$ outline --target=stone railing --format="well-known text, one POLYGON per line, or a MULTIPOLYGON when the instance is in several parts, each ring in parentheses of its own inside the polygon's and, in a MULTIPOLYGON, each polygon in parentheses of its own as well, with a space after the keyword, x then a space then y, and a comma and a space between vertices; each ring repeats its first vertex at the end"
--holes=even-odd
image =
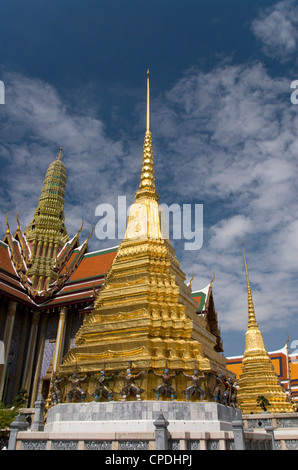
POLYGON ((47 422, 43 424, 43 412, 44 402, 40 399, 36 404, 34 417, 31 427, 21 415, 12 423, 8 450, 92 450, 115 451, 129 450, 162 451, 228 450, 272 449, 272 435, 264 429, 249 430, 244 428, 241 412, 237 409, 220 404, 208 402, 191 403, 187 402, 135 402, 113 403, 61 404, 49 410, 47 422))
POLYGON ((262 413, 247 415, 243 415, 243 421, 245 429, 249 432, 259 432, 264 429, 272 434, 273 438, 273 446, 275 450, 298 450, 298 415, 297 411, 292 413, 262 413))

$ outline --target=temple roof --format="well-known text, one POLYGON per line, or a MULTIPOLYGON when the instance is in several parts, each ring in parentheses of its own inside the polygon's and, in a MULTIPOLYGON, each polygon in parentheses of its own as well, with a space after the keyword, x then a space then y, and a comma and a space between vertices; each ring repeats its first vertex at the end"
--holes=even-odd
POLYGON ((206 308, 207 302, 208 304, 209 295, 211 287, 210 282, 206 287, 201 290, 197 291, 193 291, 192 294, 193 298, 195 299, 198 304, 198 311, 204 311, 206 308))
MULTIPOLYGON (((91 252, 85 252, 81 258, 76 268, 61 288, 52 296, 39 304, 32 298, 24 286, 14 264, 12 257, 12 252, 8 242, 0 241, 0 293, 12 298, 22 303, 29 304, 43 308, 49 308, 63 304, 70 303, 77 303, 88 300, 93 300, 96 292, 102 285, 105 277, 117 253, 118 246, 91 252)), ((211 284, 209 283, 206 287, 200 290, 192 292, 192 296, 198 305, 198 312, 206 311, 211 293, 211 284)), ((85 244, 75 247, 61 270, 61 275, 64 275, 71 267, 77 258, 85 244)), ((76 238, 74 237, 66 243, 58 255, 58 259, 67 253, 76 238)), ((20 258, 20 245, 17 239, 12 236, 14 251, 20 258)))
MULTIPOLYGON (((85 243, 72 249, 70 255, 60 271, 60 276, 64 276, 68 272, 74 267, 72 273, 61 287, 49 297, 44 297, 37 302, 30 294, 26 288, 16 268, 12 256, 12 252, 9 243, 0 240, 0 293, 4 294, 13 299, 25 304, 44 309, 62 305, 89 301, 93 301, 99 288, 103 284, 105 276, 117 252, 117 247, 91 252, 82 252, 85 247, 85 243)), ((16 253, 20 253, 20 245, 16 239, 11 239, 16 253)), ((74 239, 66 243, 60 253, 62 255, 66 253, 68 248, 74 239)))
MULTIPOLYGON (((11 232, 7 213, 6 220, 7 230, 1 246, 0 255, 0 274, 2 292, 10 295, 14 298, 27 303, 41 306, 59 303, 59 296, 64 295, 64 303, 70 298, 85 298, 86 294, 83 279, 87 276, 98 284, 98 277, 104 274, 101 267, 95 271, 92 267, 92 259, 87 264, 83 257, 88 253, 88 240, 92 236, 93 230, 84 242, 80 245, 79 236, 84 224, 70 240, 65 227, 64 204, 66 177, 66 170, 64 165, 61 161, 62 155, 62 147, 57 157, 48 167, 37 207, 32 220, 27 228, 22 232, 19 220, 19 211, 17 215, 17 229, 14 236, 11 232), (75 282, 80 284, 79 292, 69 289, 69 285, 75 282)), ((92 281, 88 280, 89 286, 92 281)))

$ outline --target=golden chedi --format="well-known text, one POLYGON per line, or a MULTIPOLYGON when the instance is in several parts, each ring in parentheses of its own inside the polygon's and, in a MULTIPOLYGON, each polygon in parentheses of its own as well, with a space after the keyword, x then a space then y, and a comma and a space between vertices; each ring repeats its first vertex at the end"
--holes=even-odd
POLYGON ((91 379, 100 369, 105 369, 108 375, 114 374, 113 383, 114 390, 119 394, 123 386, 123 377, 129 367, 133 375, 138 373, 138 384, 142 390, 141 399, 150 399, 155 397, 154 390, 163 379, 161 375, 167 367, 178 399, 183 399, 182 392, 190 383, 182 373, 176 374, 179 370, 191 375, 194 369, 234 376, 226 370, 226 359, 216 350, 217 338, 211 333, 206 319, 197 315, 197 304, 191 295, 191 287, 185 284, 185 275, 181 269, 169 240, 164 237, 158 196, 155 185, 152 139, 150 128, 150 92, 148 71, 147 76, 147 113, 142 166, 139 188, 129 214, 125 237, 120 245, 116 256, 95 302, 93 311, 86 317, 75 338, 76 347, 72 348, 65 357, 58 371, 61 376, 76 372, 81 375, 87 373, 90 377, 88 392, 91 396, 96 385, 91 379))
POLYGON ((244 414, 259 413, 264 410, 261 405, 263 402, 267 411, 272 413, 285 412, 293 412, 293 407, 287 400, 286 394, 283 389, 273 368, 271 360, 266 350, 261 332, 257 324, 252 296, 249 280, 245 253, 243 244, 243 249, 248 291, 248 326, 245 339, 245 350, 242 362, 242 373, 239 378, 238 403, 241 410, 244 414))

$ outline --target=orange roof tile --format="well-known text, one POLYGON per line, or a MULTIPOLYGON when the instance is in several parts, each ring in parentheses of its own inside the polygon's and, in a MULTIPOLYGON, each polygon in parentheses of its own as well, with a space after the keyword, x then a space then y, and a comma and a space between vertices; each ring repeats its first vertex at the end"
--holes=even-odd
POLYGON ((107 273, 117 253, 117 248, 112 248, 112 249, 101 251, 89 253, 85 254, 77 269, 71 277, 69 282, 76 281, 80 279, 86 279, 101 276, 107 273))
POLYGON ((10 255, 9 248, 7 244, 1 241, 0 242, 0 269, 1 269, 10 273, 14 275, 16 274, 13 266, 11 260, 10 255))

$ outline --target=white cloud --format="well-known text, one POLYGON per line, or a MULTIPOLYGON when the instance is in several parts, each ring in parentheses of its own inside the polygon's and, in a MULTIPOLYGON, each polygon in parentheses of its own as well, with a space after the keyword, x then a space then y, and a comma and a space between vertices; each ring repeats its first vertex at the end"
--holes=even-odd
POLYGON ((229 247, 233 246, 235 239, 239 243, 245 236, 253 231, 254 227, 252 222, 250 218, 242 215, 236 215, 227 219, 221 220, 215 225, 210 228, 211 236, 209 242, 209 247, 215 250, 229 249, 229 247))
POLYGON ((193 68, 164 96, 160 97, 152 122, 157 122, 155 133, 161 146, 159 150, 167 164, 167 183, 172 189, 171 200, 192 198, 193 202, 204 201, 204 244, 202 249, 188 254, 180 252, 180 259, 189 279, 195 271, 194 289, 201 289, 210 282, 214 270, 216 275, 214 284, 215 300, 223 331, 244 330, 247 323, 246 285, 241 240, 245 240, 252 288, 258 321, 264 331, 273 331, 279 328, 285 328, 295 318, 297 301, 296 295, 297 271, 297 247, 295 243, 297 212, 297 179, 298 119, 295 106, 290 103, 290 81, 282 77, 272 77, 263 65, 256 63, 237 65, 223 63, 210 72, 204 73, 193 68))
MULTIPOLYGON (((283 78, 273 78, 260 63, 235 65, 226 62, 205 73, 193 68, 170 90, 151 102, 153 143, 155 156, 157 189, 164 204, 204 202, 204 243, 201 251, 183 252, 184 240, 175 242, 178 258, 189 279, 195 271, 193 288, 197 289, 207 286, 215 272, 214 292, 221 325, 223 331, 243 331, 247 323, 246 285, 241 240, 245 240, 251 282, 258 321, 266 331, 284 327, 295 317, 297 305, 295 275, 298 269, 295 263, 297 224, 297 182, 298 120, 295 106, 291 104, 289 82, 283 78)), ((106 135, 104 123, 85 107, 80 114, 68 107, 63 99, 51 85, 13 74, 7 79, 7 98, 1 131, 3 137, 0 152, 6 167, 1 176, 2 183, 0 193, 2 224, 7 211, 11 210, 11 220, 19 208, 23 227, 29 222, 37 203, 46 169, 53 160, 60 145, 64 147, 64 162, 67 168, 66 225, 71 236, 80 227, 81 219, 85 220, 83 236, 89 235, 92 224, 96 224, 95 209, 99 203, 116 203, 119 195, 132 195, 137 188, 142 152, 142 136, 139 143, 127 138, 114 139, 106 135)), ((116 240, 99 242, 93 235, 90 245, 91 249, 117 245, 116 240)))
POLYGON ((63 159, 67 172, 66 201, 65 213, 68 232, 71 237, 80 226, 83 217, 85 221, 83 235, 89 235, 91 224, 95 224, 95 208, 101 202, 107 202, 106 198, 117 197, 118 192, 124 192, 123 186, 132 179, 130 170, 133 164, 129 154, 124 149, 124 142, 107 137, 102 120, 94 118, 93 113, 88 114, 88 109, 81 110, 81 115, 67 106, 64 100, 52 86, 44 82, 12 73, 5 75, 7 94, 6 106, 2 107, 0 156, 3 162, 3 170, 1 174, 2 188, 7 188, 1 196, 1 217, 3 221, 7 211, 11 211, 10 218, 12 228, 15 224, 14 215, 20 209, 20 219, 24 228, 29 222, 37 205, 46 171, 50 163, 55 159, 61 145, 63 146, 63 159), (122 171, 125 159, 128 172, 122 171))
POLYGON ((298 252, 298 219, 296 219, 287 224, 284 224, 279 231, 274 234, 272 238, 274 254, 278 255, 273 258, 273 266, 276 271, 281 274, 286 271, 290 275, 297 272, 298 252))
POLYGON ((297 52, 298 36, 297 25, 298 27, 298 9, 295 1, 289 0, 278 2, 278 3, 270 7, 260 14, 261 15, 252 22, 252 30, 262 43, 263 50, 268 56, 276 58, 283 62, 288 60, 297 52))

